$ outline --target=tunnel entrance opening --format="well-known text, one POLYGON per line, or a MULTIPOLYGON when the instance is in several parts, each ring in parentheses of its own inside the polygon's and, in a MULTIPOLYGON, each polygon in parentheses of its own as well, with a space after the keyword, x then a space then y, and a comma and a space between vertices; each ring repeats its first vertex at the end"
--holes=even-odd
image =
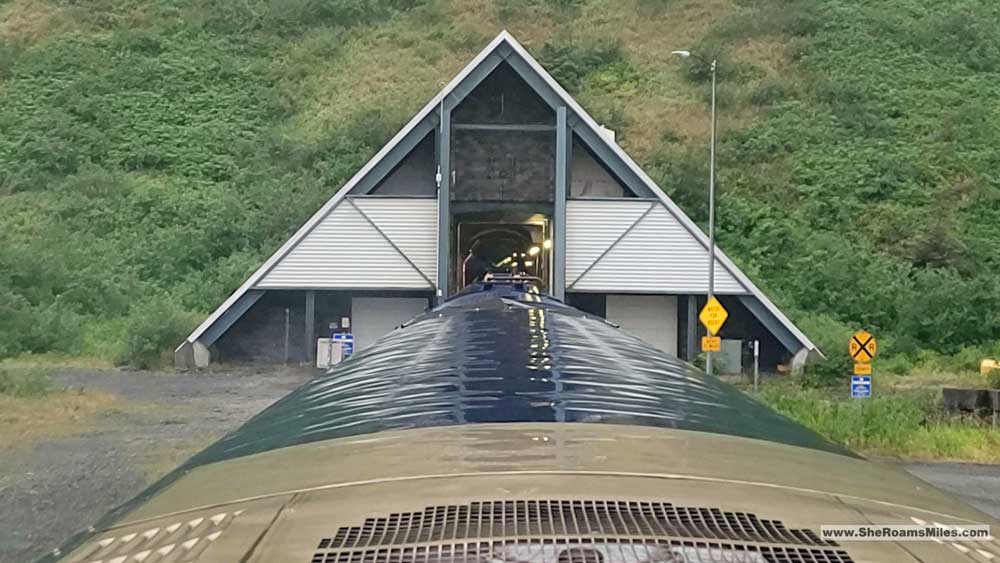
POLYGON ((536 214, 519 220, 510 217, 494 216, 474 216, 459 218, 457 228, 457 241, 456 288, 460 290, 483 277, 487 272, 502 273, 518 273, 540 278, 543 291, 549 287, 551 264, 551 239, 549 231, 549 217, 536 214))

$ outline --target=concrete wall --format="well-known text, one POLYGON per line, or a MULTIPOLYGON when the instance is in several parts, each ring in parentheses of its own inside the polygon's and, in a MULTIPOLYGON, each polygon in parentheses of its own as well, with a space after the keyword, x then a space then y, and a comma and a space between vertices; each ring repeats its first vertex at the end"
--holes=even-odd
POLYGON ((437 189, 435 176, 437 165, 435 154, 435 133, 429 133, 373 191, 374 195, 423 195, 432 196, 436 195, 437 189))
POLYGON ((305 291, 269 291, 238 320, 213 346, 213 361, 250 361, 279 362, 284 359, 285 324, 285 309, 289 310, 289 360, 297 362, 307 360, 304 344, 304 313, 305 291))
POLYGON ((565 302, 569 305, 589 314, 603 318, 607 318, 607 297, 605 294, 593 293, 577 293, 567 292, 565 298, 565 302))
POLYGON ((495 124, 554 124, 555 120, 554 112, 536 92, 506 63, 502 63, 453 110, 452 123, 495 124))
MULTIPOLYGON (((315 291, 314 333, 307 344, 305 333, 305 290, 268 290, 255 305, 234 324, 213 346, 212 361, 278 363, 284 361, 285 323, 285 309, 289 311, 289 361, 294 363, 310 361, 309 351, 315 352, 315 339, 329 336, 333 332, 341 329, 344 316, 352 320, 352 332, 355 327, 353 321, 352 300, 356 298, 385 297, 401 298, 405 301, 421 302, 421 306, 409 308, 399 321, 394 316, 391 328, 413 317, 413 312, 421 313, 429 301, 430 292, 395 291, 315 291)), ((184 360, 193 354, 192 350, 182 350, 178 353, 184 360)))
POLYGON ((506 63, 501 63, 452 113, 452 166, 456 178, 451 188, 452 201, 552 202, 554 198, 555 159, 555 134, 553 130, 544 131, 462 129, 460 125, 553 125, 555 120, 554 112, 506 63))
POLYGON ((605 169, 591 154, 578 139, 574 136, 571 165, 569 197, 628 197, 633 195, 630 191, 605 169))
POLYGON ((455 171, 455 180, 451 190, 451 200, 457 201, 550 202, 554 200, 555 162, 554 156, 555 136, 553 132, 454 130, 452 135, 453 143, 452 165, 455 171))

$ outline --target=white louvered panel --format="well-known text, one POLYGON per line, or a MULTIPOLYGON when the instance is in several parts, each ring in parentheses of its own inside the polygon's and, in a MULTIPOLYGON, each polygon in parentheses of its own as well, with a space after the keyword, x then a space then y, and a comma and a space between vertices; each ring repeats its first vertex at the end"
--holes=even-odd
POLYGON ((567 205, 567 220, 566 279, 568 284, 574 280, 627 230, 653 203, 649 201, 623 199, 619 201, 599 200, 568 200, 567 205))
MULTIPOLYGON (((660 203, 655 208, 648 214, 571 288, 576 291, 609 291, 684 294, 708 293, 708 252, 682 224, 660 203)), ((715 271, 715 290, 719 293, 744 294, 748 291, 716 260, 715 271)), ((572 275, 567 270, 567 284, 575 282, 580 273, 572 275)), ((576 218, 571 215, 566 222, 568 228, 576 218)), ((567 236, 567 245, 574 245, 573 239, 567 236)), ((575 229, 586 228, 582 224, 575 229)))
POLYGON ((438 226, 437 199, 433 198, 416 199, 412 198, 370 198, 368 199, 355 199, 354 203, 384 232, 429 279, 436 280, 437 252, 437 230, 438 226))
MULTIPOLYGON (((257 284, 258 288, 316 287, 324 288, 428 288, 429 284, 365 218, 350 202, 344 200, 333 210, 257 284)), ((354 200, 371 219, 405 253, 433 281, 435 274, 436 232, 437 219, 436 201, 399 198, 388 198, 377 200, 354 200)))

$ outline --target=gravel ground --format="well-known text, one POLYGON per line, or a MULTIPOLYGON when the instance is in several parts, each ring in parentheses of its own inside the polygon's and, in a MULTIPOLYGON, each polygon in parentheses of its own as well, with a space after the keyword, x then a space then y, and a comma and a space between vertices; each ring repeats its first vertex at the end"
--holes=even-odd
MULTIPOLYGON (((243 367, 195 374, 139 372, 135 373, 106 370, 61 370, 53 376, 59 386, 101 390, 122 397, 123 405, 73 436, 35 440, 0 457, 0 563, 26 563, 55 547, 74 532, 89 525, 112 508, 126 501, 162 474, 307 380, 315 371, 274 367, 254 368, 243 367)), ((903 464, 910 473, 956 494, 983 511, 1000 518, 1000 466, 950 463, 903 464)))
POLYGON ((280 368, 253 369, 241 368, 194 374, 114 371, 110 370, 61 370, 53 376, 57 386, 102 390, 123 398, 122 408, 112 411, 76 435, 46 440, 36 440, 0 455, 0 563, 25 563, 58 546, 71 534, 90 525, 112 508, 128 500, 168 470, 307 380, 314 371, 280 368))

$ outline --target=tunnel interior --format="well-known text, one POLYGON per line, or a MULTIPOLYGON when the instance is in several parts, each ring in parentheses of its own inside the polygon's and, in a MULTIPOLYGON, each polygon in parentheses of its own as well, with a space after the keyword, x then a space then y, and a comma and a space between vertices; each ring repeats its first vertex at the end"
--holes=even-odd
POLYGON ((540 278, 543 288, 548 288, 551 263, 551 242, 548 231, 550 222, 547 216, 536 214, 528 216, 499 212, 466 214, 458 217, 457 226, 457 245, 456 278, 458 291, 477 280, 481 280, 486 273, 516 273, 540 278))

